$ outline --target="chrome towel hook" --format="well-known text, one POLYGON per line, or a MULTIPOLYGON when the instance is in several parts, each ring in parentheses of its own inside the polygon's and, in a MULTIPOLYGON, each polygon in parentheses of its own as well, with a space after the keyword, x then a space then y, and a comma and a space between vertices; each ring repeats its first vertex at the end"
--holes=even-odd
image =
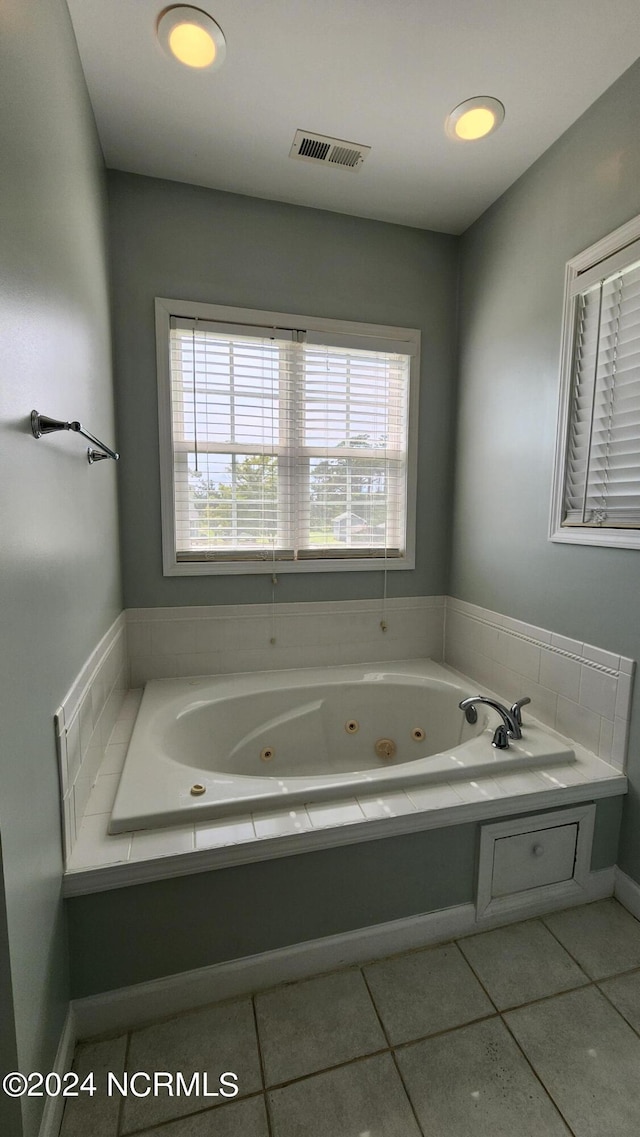
POLYGON ((110 458, 116 461, 120 458, 118 454, 84 429, 79 421, 64 421, 51 418, 32 409, 31 416, 31 428, 33 435, 37 439, 44 435, 64 430, 69 430, 79 434, 93 444, 95 448, 89 447, 87 451, 87 457, 89 464, 110 458))

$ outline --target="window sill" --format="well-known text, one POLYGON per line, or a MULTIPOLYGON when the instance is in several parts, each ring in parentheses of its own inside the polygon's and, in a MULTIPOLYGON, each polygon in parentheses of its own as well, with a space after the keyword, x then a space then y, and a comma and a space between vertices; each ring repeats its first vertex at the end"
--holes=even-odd
POLYGON ((601 529, 589 528, 584 529, 563 527, 553 531, 548 537, 551 542, 557 543, 627 549, 640 549, 640 530, 601 529))
POLYGON ((241 574, 239 575, 296 573, 341 572, 392 571, 415 568, 415 556, 389 558, 385 562, 383 558, 362 558, 309 561, 305 560, 293 561, 266 560, 262 562, 215 562, 211 561, 193 562, 177 562, 172 559, 164 564, 164 576, 187 576, 241 574))

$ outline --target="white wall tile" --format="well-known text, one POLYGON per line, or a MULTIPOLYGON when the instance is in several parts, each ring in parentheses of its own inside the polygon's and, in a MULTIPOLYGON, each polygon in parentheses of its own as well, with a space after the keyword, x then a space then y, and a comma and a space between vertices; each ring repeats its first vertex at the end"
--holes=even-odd
POLYGON ((73 789, 71 789, 64 798, 63 803, 63 840, 65 860, 70 857, 76 837, 75 826, 75 820, 74 797, 73 789))
POLYGON ((578 703, 580 691, 581 663, 551 651, 541 651, 539 681, 542 686, 568 699, 578 703))
POLYGON ((68 785, 72 786, 80 769, 81 759, 80 734, 80 725, 79 716, 76 716, 67 730, 66 737, 67 766, 68 774, 68 785))
POLYGON ((539 775, 548 788, 563 788, 574 785, 584 785, 586 779, 578 767, 573 765, 557 765, 545 771, 538 771, 539 775))
POLYGON ((415 812, 416 808, 413 802, 404 791, 394 791, 375 795, 358 796, 358 803, 364 814, 369 819, 381 819, 385 817, 400 816, 415 812))
POLYGON ((78 776, 73 786, 74 808, 76 826, 76 830, 78 830, 85 815, 86 806, 92 789, 92 782, 88 777, 78 776))
POLYGON ((583 706, 588 708, 598 714, 612 720, 615 715, 617 687, 616 679, 604 672, 599 671, 587 665, 582 665, 579 702, 583 706))
POLYGON ((531 681, 527 680, 512 670, 496 662, 493 671, 493 689, 504 699, 509 703, 513 702, 517 699, 529 694, 529 689, 528 685, 531 681))
POLYGON ((618 769, 624 769, 626 764, 629 724, 627 720, 616 718, 614 721, 614 728, 611 761, 618 769))
POLYGON ((82 754, 86 753, 90 743, 94 728, 91 694, 90 688, 86 693, 80 704, 78 713, 80 736, 80 746, 82 754))
POLYGON ((151 625, 151 640, 150 651, 153 656, 170 656, 195 652, 198 648, 199 623, 194 620, 171 620, 164 622, 156 622, 151 625))
POLYGON ((570 653, 582 656, 583 652, 583 643, 574 639, 554 633, 551 633, 551 646, 570 653))
POLYGON ((118 716, 124 718, 136 719, 143 693, 141 688, 129 690, 126 694, 118 716))
POLYGON ((224 671, 225 656, 221 653, 197 653, 195 654, 181 655, 176 657, 176 677, 184 677, 216 675, 224 671))
POLYGON ((490 800, 506 796, 505 792, 498 784, 495 780, 489 777, 485 777, 470 781, 457 781, 454 783, 456 792, 462 799, 465 803, 477 803, 486 800, 490 800))
POLYGON ((619 669, 620 656, 609 652, 589 644, 584 643, 583 654, 585 658, 605 667, 615 670, 619 669))
POLYGON ((496 636, 493 648, 493 656, 494 660, 504 666, 508 666, 508 658, 509 646, 513 638, 507 630, 500 629, 496 629, 496 636))
POLYGON ((633 677, 631 674, 621 673, 618 678, 617 687, 617 693, 615 709, 615 717, 625 719, 630 719, 631 715, 631 700, 633 688, 633 677))
POLYGON ((273 838, 312 830, 312 824, 305 808, 300 806, 290 809, 281 809, 252 815, 256 836, 260 838, 273 838))
POLYGON ((149 679, 177 677, 177 656, 149 656, 132 656, 131 661, 131 681, 134 686, 143 686, 149 679))
POLYGON ((314 828, 323 828, 360 822, 364 821, 364 814, 357 801, 354 800, 308 803, 306 808, 314 828))
POLYGON ((527 679, 525 683, 525 688, 521 693, 531 698, 531 704, 523 708, 522 715, 525 722, 530 715, 550 726, 555 727, 557 711, 557 693, 527 679))
POLYGON ((149 621, 140 622, 129 620, 127 626, 127 636, 129 656, 149 656, 151 653, 151 625, 149 621))
POLYGON ((135 720, 131 718, 119 718, 114 727, 109 740, 109 745, 118 744, 128 744, 135 724, 135 720))
POLYGON ((276 604, 274 611, 269 605, 233 606, 224 608, 135 610, 129 614, 131 670, 131 682, 138 685, 152 678, 274 669, 386 659, 421 657, 442 658, 444 636, 444 608, 443 597, 389 599, 386 610, 387 631, 381 631, 382 600, 328 603, 276 604), (185 612, 200 615, 199 619, 185 619, 185 612))
POLYGON ((104 753, 100 737, 99 732, 95 730, 90 747, 83 757, 81 766, 80 775, 88 780, 92 787, 98 776, 104 753))
POLYGON ((502 625, 512 631, 544 643, 550 643, 551 637, 551 633, 543 629, 516 619, 504 616, 502 625))
POLYGON ((106 747, 103 761, 100 768, 100 776, 107 774, 120 774, 123 767, 128 747, 126 744, 113 744, 106 747))
POLYGON ((514 771, 496 775, 494 780, 504 793, 522 795, 538 793, 547 787, 537 771, 529 770, 519 772, 514 771))
POLYGON ((195 848, 200 849, 230 845, 255 839, 256 834, 251 816, 247 815, 242 817, 224 818, 196 824, 195 829, 195 848))
POLYGON ((119 774, 106 774, 98 777, 90 794, 85 810, 85 816, 95 814, 105 813, 110 815, 120 778, 119 774))
POLYGON ((540 648, 534 644, 514 636, 509 638, 507 653, 506 666, 526 678, 538 683, 540 670, 540 648))
POLYGON ((601 723, 601 728, 598 755, 606 761, 610 760, 612 756, 613 748, 614 722, 606 718, 602 718, 601 723))
POLYGON ((69 863, 69 868, 73 871, 76 860, 79 868, 99 867, 110 864, 127 862, 131 843, 131 834, 123 834, 111 836, 106 833, 106 819, 104 814, 85 816, 79 829, 76 844, 69 863))
POLYGON ((480 653, 497 661, 499 660, 499 648, 498 644, 500 633, 500 629, 493 625, 485 623, 478 622, 478 649, 480 653))
POLYGON ((129 857, 129 861, 137 861, 190 852, 194 850, 194 826, 170 827, 149 831, 137 831, 133 833, 129 857))
POLYGON ((461 804, 462 797, 456 792, 454 782, 444 786, 435 784, 431 785, 413 786, 407 787, 406 794, 419 810, 445 808, 461 804))
POLYGON ((558 732, 574 740, 593 752, 597 754, 600 737, 600 716, 587 708, 559 695, 556 725, 558 732))

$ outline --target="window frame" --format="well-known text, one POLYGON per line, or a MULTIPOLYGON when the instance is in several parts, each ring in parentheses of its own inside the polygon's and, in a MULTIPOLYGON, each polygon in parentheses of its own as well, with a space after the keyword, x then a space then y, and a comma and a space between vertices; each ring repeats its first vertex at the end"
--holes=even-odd
POLYGON ((565 278, 560 361, 560 378, 555 455, 551 499, 549 540, 555 543, 633 549, 640 549, 640 529, 626 529, 606 527, 593 527, 563 526, 566 468, 569 443, 573 372, 579 290, 574 289, 578 277, 583 276, 588 280, 589 270, 596 268, 598 264, 617 254, 622 254, 627 247, 640 240, 640 214, 567 262, 565 269, 565 278))
POLYGON ((420 384, 420 333, 418 329, 355 322, 157 297, 155 305, 157 373, 163 576, 238 575, 359 571, 394 571, 415 568, 419 388, 420 384), (171 317, 207 320, 273 328, 304 328, 310 331, 393 340, 411 344, 412 348, 409 369, 408 429, 407 434, 406 532, 405 553, 398 557, 323 558, 318 560, 215 561, 178 561, 176 550, 176 523, 174 507, 174 480, 169 337, 171 317))

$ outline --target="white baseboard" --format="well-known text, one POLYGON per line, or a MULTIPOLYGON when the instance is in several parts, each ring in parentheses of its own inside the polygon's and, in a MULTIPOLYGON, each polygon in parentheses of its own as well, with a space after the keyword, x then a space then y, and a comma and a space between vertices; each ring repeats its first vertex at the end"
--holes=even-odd
POLYGON ((79 1038, 137 1026, 159 1017, 182 1012, 212 1002, 240 995, 338 968, 467 934, 474 927, 475 911, 472 903, 458 906, 306 942, 218 964, 76 1000, 74 1006, 79 1038))
POLYGON ((614 895, 619 901, 635 918, 640 920, 640 885, 616 866, 615 873, 614 895))
MULTIPOLYGON (((52 1070, 62 1076, 71 1070, 77 1035, 74 1010, 72 1003, 68 1010, 61 1036, 55 1061, 52 1070)), ((58 1137, 61 1125, 65 1102, 61 1096, 46 1097, 39 1132, 39 1137, 58 1137)))
POLYGON ((516 909, 499 917, 477 921, 474 903, 465 904, 298 944, 75 1000, 73 1004, 77 1037, 84 1038, 138 1027, 156 1019, 194 1009, 206 1004, 243 995, 324 972, 448 940, 534 916, 559 908, 585 903, 612 895, 614 886, 614 868, 590 873, 580 896, 542 899, 538 896, 528 899, 524 894, 516 909))

